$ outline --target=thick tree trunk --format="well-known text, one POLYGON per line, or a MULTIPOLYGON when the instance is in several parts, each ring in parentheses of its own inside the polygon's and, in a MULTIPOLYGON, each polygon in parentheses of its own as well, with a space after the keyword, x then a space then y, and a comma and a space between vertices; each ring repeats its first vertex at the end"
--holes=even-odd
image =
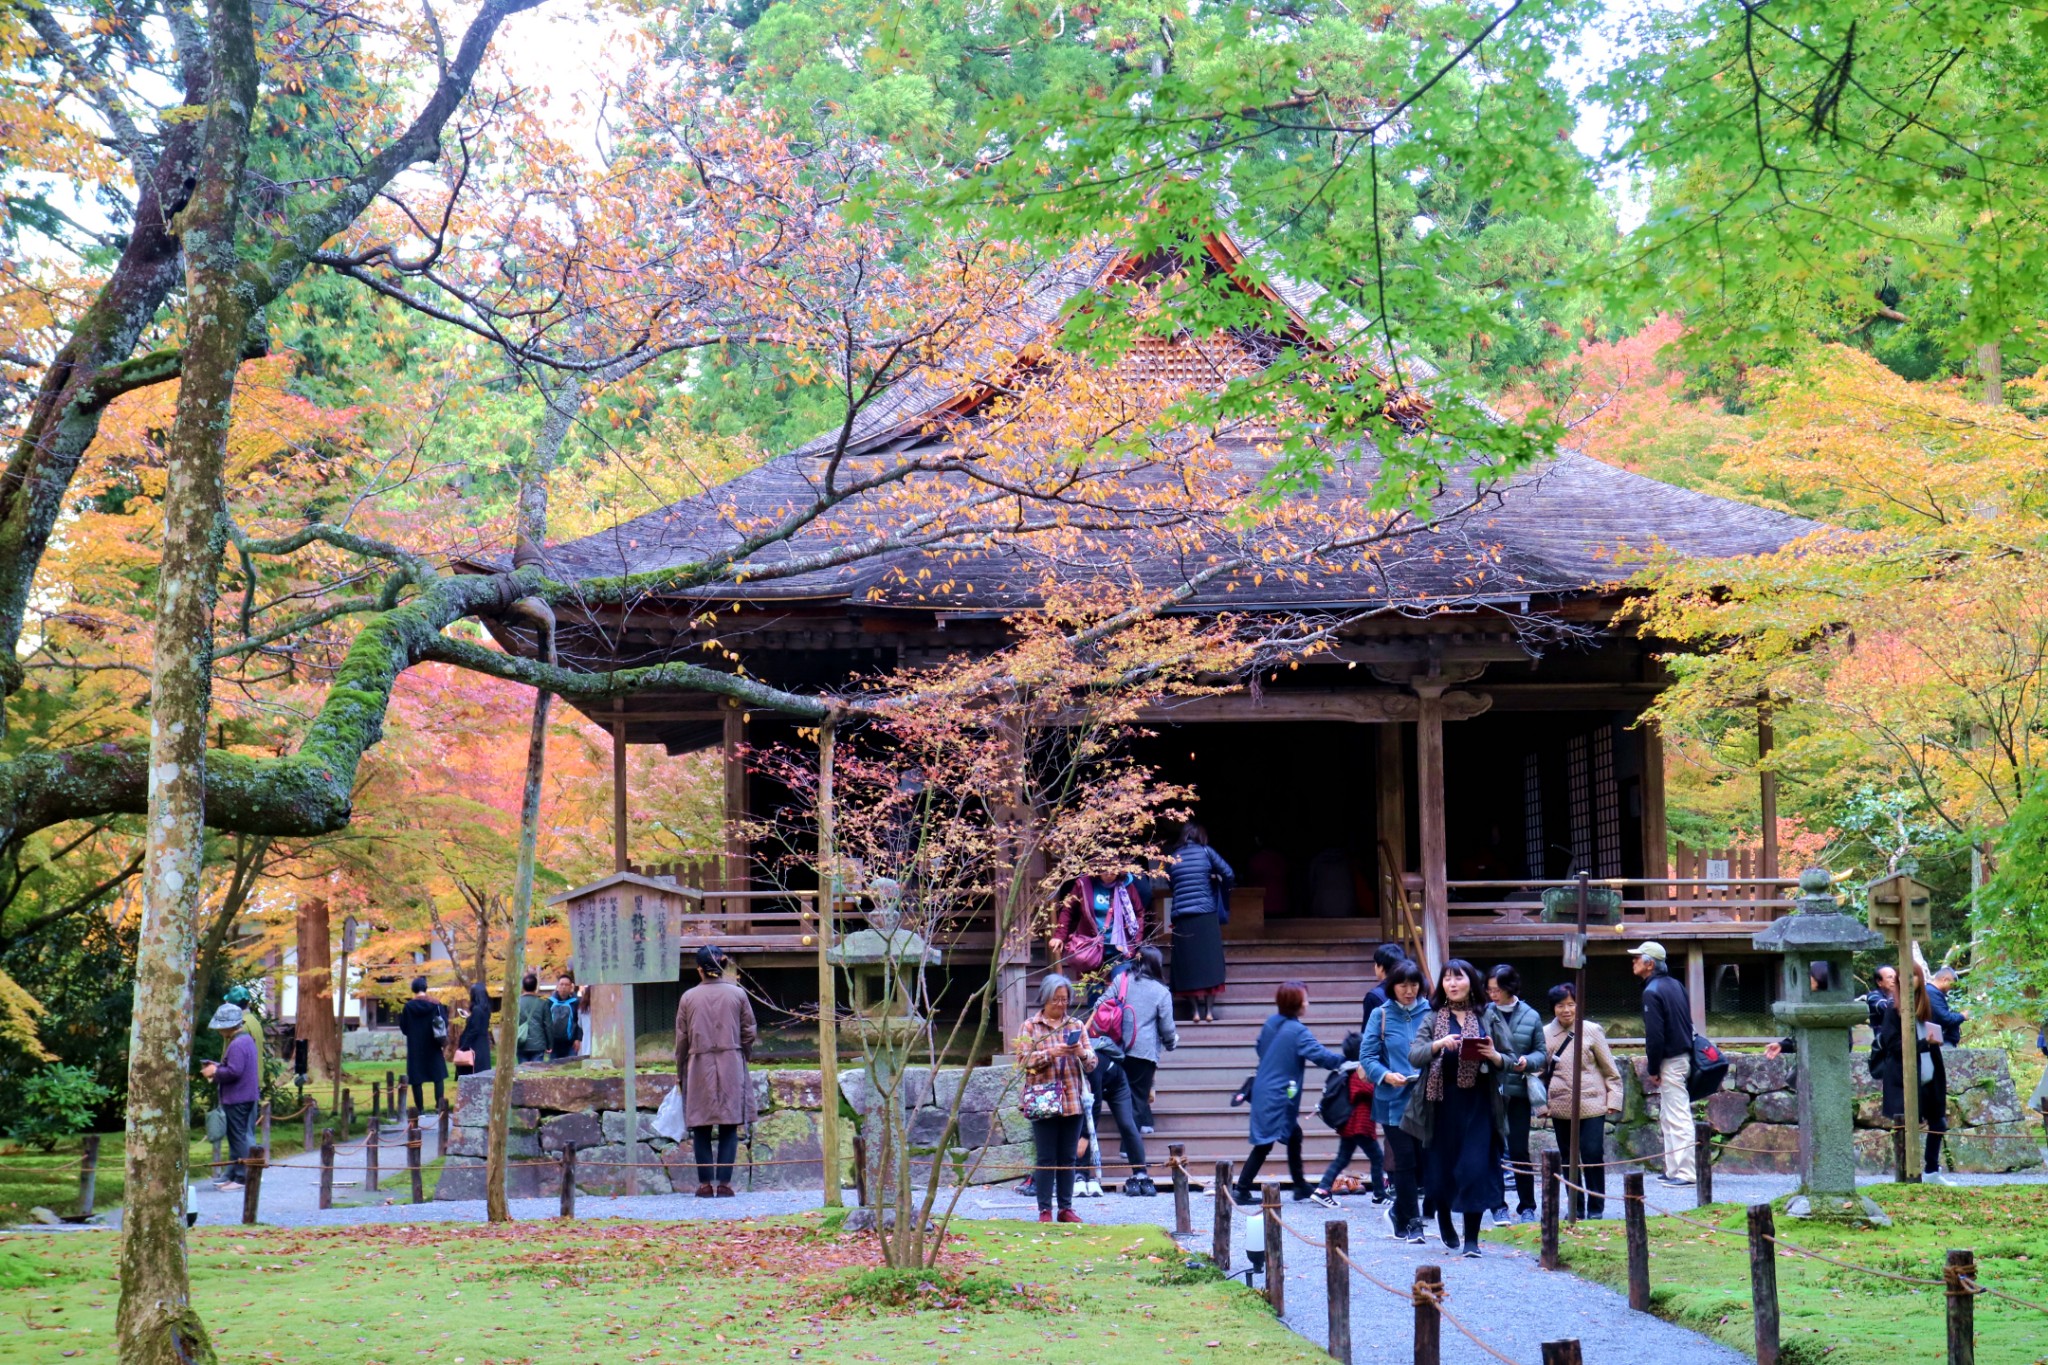
POLYGON ((184 1212, 189 1134, 190 1018, 194 1011, 194 973, 205 827, 205 768, 212 665, 212 619, 224 536, 223 459, 232 399, 250 315, 234 238, 258 74, 248 0, 221 0, 209 10, 212 75, 195 190, 180 223, 187 262, 187 337, 177 409, 166 448, 165 531, 156 603, 144 897, 131 1032, 124 1219, 120 1262, 119 1355, 125 1365, 202 1365, 215 1357, 189 1297, 184 1212))
POLYGON ((297 980, 295 1038, 307 1041, 309 1073, 316 1078, 330 1081, 339 1075, 339 1042, 336 1025, 330 905, 325 898, 307 897, 299 903, 297 919, 297 980))

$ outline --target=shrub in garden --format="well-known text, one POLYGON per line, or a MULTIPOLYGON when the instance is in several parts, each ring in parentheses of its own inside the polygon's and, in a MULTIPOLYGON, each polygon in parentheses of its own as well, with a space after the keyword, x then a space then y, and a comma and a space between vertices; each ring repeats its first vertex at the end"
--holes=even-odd
POLYGON ((96 1111, 114 1092, 99 1082, 88 1068, 55 1062, 25 1079, 16 1096, 7 1131, 9 1138, 48 1153, 61 1140, 89 1130, 96 1111))

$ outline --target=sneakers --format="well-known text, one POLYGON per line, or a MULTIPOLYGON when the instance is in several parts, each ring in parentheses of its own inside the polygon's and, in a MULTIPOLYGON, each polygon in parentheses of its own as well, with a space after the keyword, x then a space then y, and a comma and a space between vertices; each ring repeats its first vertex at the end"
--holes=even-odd
POLYGON ((1421 1219, 1414 1220, 1402 1235, 1400 1239, 1409 1244, 1420 1245, 1425 1243, 1427 1234, 1425 1226, 1421 1219))
POLYGON ((1370 1197, 1370 1201, 1372 1205, 1377 1206, 1386 1204, 1390 1201, 1390 1196, 1384 1192, 1373 1192, 1370 1197))
POLYGON ((1064 1209, 1059 1211, 1056 1222, 1063 1224, 1081 1224, 1084 1220, 1071 1209, 1064 1209))
POLYGON ((1690 1188, 1696 1186, 1696 1181, 1692 1178, 1661 1175, 1657 1177, 1659 1183, 1672 1188, 1690 1188))
POLYGON ((1155 1131, 1153 1127, 1148 1125, 1140 1125, 1140 1135, 1149 1136, 1153 1135, 1155 1131))
POLYGON ((216 1184, 214 1188, 219 1192, 228 1193, 239 1192, 244 1189, 244 1183, 235 1181, 226 1181, 216 1184))
POLYGON ((1475 1242, 1466 1246, 1461 1253, 1464 1259, 1481 1259, 1482 1253, 1479 1243, 1475 1242))
POLYGON ((1262 1203, 1261 1195, 1238 1186, 1232 1186, 1232 1195, 1234 1202, 1241 1207, 1259 1207, 1262 1203))
POLYGON ((1342 1208, 1339 1200, 1331 1193, 1319 1189, 1312 1192, 1309 1197, 1310 1202, 1319 1207, 1332 1210, 1342 1208))
POLYGON ((1054 1222, 1054 1216, 1051 1210, 1041 1209, 1038 1214, 1038 1222, 1042 1224, 1049 1224, 1054 1222))
POLYGON ((1092 1179, 1076 1179, 1074 1193, 1078 1197, 1099 1198, 1103 1197, 1103 1189, 1099 1181, 1092 1179))
POLYGON ((1389 1230, 1388 1236, 1396 1240, 1405 1240, 1404 1230, 1397 1221, 1393 1207, 1389 1204, 1383 1210, 1385 1220, 1389 1230))
POLYGON ((1523 1224, 1535 1224, 1539 1219, 1539 1212, 1533 1209, 1518 1210, 1515 1216, 1515 1222, 1523 1224))
POLYGON ((1295 1202, 1305 1202, 1311 1200, 1314 1194, 1314 1188, 1303 1183, 1292 1186, 1292 1197, 1295 1202))
POLYGON ((1491 1216, 1494 1226, 1499 1227, 1508 1225, 1515 1221, 1507 1207, 1503 1205, 1491 1211, 1491 1216))

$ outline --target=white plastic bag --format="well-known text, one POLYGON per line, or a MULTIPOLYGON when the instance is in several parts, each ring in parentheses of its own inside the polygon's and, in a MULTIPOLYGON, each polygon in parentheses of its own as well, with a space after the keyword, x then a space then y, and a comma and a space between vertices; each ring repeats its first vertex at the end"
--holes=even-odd
POLYGON ((651 1125, 655 1133, 679 1143, 687 1134, 684 1113, 684 1100, 681 1086, 676 1086, 669 1091, 658 1108, 651 1125))

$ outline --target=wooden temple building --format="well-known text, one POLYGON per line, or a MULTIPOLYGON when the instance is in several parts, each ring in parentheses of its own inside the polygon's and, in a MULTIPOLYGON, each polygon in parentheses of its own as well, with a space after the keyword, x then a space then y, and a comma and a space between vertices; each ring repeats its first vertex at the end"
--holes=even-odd
MULTIPOLYGON (((1340 566, 1310 579, 1212 582, 1177 610, 1334 614, 1345 620, 1336 645, 1234 692, 1160 709, 1137 755, 1196 791, 1197 815, 1239 875, 1227 941, 1232 973, 1218 1024, 1183 1028, 1183 1047, 1161 1073, 1160 1139, 1189 1141, 1192 1157, 1242 1141, 1241 1121, 1222 1102, 1248 1065, 1250 1033, 1271 1007, 1273 982, 1295 976, 1311 984, 1311 1018, 1334 1044, 1355 1017, 1376 943, 1405 939, 1432 969, 1451 957, 1522 965, 1532 995, 1564 976, 1558 957, 1572 926, 1543 919, 1540 892, 1583 870, 1621 890, 1623 924, 1592 933, 1593 1011, 1626 1035, 1636 999, 1622 950, 1645 936, 1664 941, 1696 1004, 1756 1015, 1767 1009, 1771 973, 1749 953, 1749 937, 1790 903, 1768 847, 1759 862, 1682 878, 1672 867, 1659 734, 1639 719, 1665 683, 1650 642, 1622 623, 1629 550, 1717 558, 1776 551, 1817 528, 1794 517, 1658 482, 1569 451, 1494 488, 1445 490, 1459 511, 1366 566, 1340 566)), ((716 606, 715 639, 754 677, 791 689, 825 689, 899 666, 1000 647, 1029 595, 1028 546, 945 557, 952 593, 935 594, 914 550, 798 575, 563 615, 559 640, 565 658, 608 667, 706 658, 704 611, 716 606)), ((546 547, 547 569, 556 578, 642 574, 696 561, 736 542, 738 509, 755 516, 811 498, 830 444, 820 440, 723 485, 584 540, 546 547)), ((795 737, 792 723, 699 694, 641 694, 589 716, 626 743, 725 753, 727 812, 736 819, 776 798, 741 761, 745 748, 795 737)), ((765 989, 816 999, 809 905, 760 895, 732 903, 716 936, 765 989)), ((844 452, 901 451, 948 438, 932 414, 969 418, 987 395, 913 384, 860 415, 844 452)), ((948 971, 1002 971, 1006 1025, 1020 1018, 1033 961, 994 962, 994 943, 967 938, 952 951, 948 971)), ((1169 376, 1213 370, 1214 342, 1147 342, 1124 363, 1169 376)), ((1265 271, 1261 288, 1299 338, 1317 336, 1318 292, 1265 271)), ((717 865, 679 873, 711 894, 751 890, 748 849, 734 841, 717 865)), ((1343 467, 1311 497, 1356 496, 1370 484, 1372 466, 1343 467)), ((658 1029, 673 1007, 674 991, 642 985, 637 1018, 658 1029)), ((1204 268, 1241 274, 1242 247, 1219 231, 1204 268)), ((1254 477, 1269 455, 1248 435, 1222 445, 1254 477)), ((1143 266, 1109 251, 1095 262, 1102 279, 1143 266)), ((1147 576, 1170 583, 1174 565, 1156 564, 1147 576)))

